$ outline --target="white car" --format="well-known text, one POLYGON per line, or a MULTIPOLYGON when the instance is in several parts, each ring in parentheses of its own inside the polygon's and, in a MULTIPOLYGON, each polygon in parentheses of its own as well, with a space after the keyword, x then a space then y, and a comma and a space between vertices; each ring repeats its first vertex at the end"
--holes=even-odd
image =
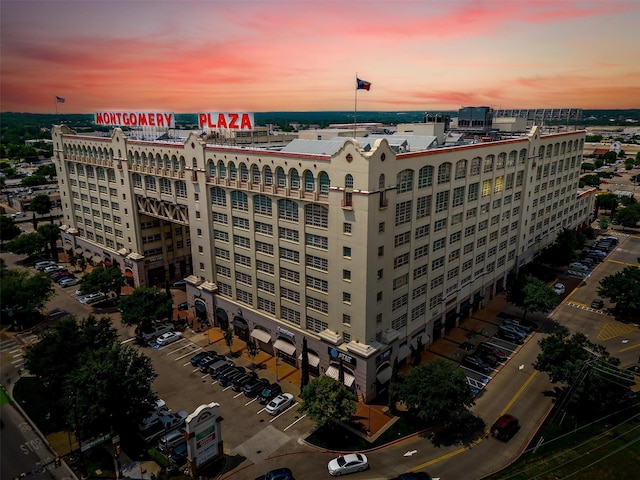
POLYGON ((368 461, 366 455, 359 453, 355 453, 337 457, 328 463, 328 471, 331 476, 339 476, 345 474, 364 471, 369 468, 368 461))
POLYGON ((182 338, 182 333, 173 331, 174 332, 168 332, 161 335, 156 339, 156 343, 159 345, 167 345, 176 341, 182 338))
POLYGON ((44 273, 50 274, 55 272, 57 271, 61 271, 66 270, 66 268, 62 266, 55 264, 43 268, 44 273))
POLYGON ((42 260, 44 261, 39 261, 34 264, 34 266, 38 271, 42 271, 46 268, 51 266, 55 266, 56 264, 54 261, 50 260, 42 260))
POLYGON ((574 270, 583 271, 588 271, 589 269, 587 266, 581 263, 577 262, 573 262, 568 265, 569 268, 574 270))
POLYGON ((564 294, 566 289, 565 288, 564 284, 560 283, 556 283, 553 288, 556 294, 560 295, 564 294))
POLYGON ((293 403, 294 399, 293 395, 289 393, 286 393, 279 395, 273 399, 267 404, 266 409, 267 413, 274 416, 285 410, 293 403))
POLYGON ((66 278, 60 281, 59 285, 64 288, 80 284, 82 281, 81 279, 74 277, 70 277, 72 278, 66 278))
POLYGON ((16 212, 11 214, 11 218, 21 218, 26 216, 24 212, 16 212))

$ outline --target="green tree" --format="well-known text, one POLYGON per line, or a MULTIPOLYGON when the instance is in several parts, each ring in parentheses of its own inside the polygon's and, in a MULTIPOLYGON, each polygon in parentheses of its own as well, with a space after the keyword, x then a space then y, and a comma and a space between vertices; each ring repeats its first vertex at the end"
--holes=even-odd
MULTIPOLYGON (((34 212, 42 216, 49 214, 52 210, 53 204, 49 195, 45 194, 38 194, 33 197, 29 206, 29 210, 34 212)), ((53 218, 51 216, 51 222, 53 222, 53 218)))
POLYGON ((43 237, 38 232, 34 232, 30 233, 24 233, 14 238, 6 244, 6 250, 18 255, 27 255, 28 257, 32 257, 41 254, 44 248, 46 243, 43 237))
POLYGON ((580 187, 581 186, 585 186, 598 187, 600 184, 600 177, 596 175, 583 175, 579 180, 580 187))
POLYGON ((616 303, 616 311, 621 315, 628 316, 635 319, 640 318, 640 268, 633 266, 626 266, 623 270, 602 279, 599 284, 598 295, 605 298, 609 298, 611 302, 616 303))
POLYGON ((247 350, 247 354, 250 358, 252 362, 252 364, 255 368, 255 365, 254 360, 258 352, 258 347, 256 342, 254 338, 250 337, 248 341, 246 343, 247 350))
POLYGON ((21 234, 21 232, 19 228, 14 219, 10 217, 5 215, 0 215, 0 243, 4 243, 6 241, 11 240, 21 234))
POLYGON ((458 417, 470 406, 474 405, 474 395, 467 381, 465 373, 456 365, 443 359, 436 359, 430 362, 421 364, 413 368, 404 376, 396 387, 397 398, 407 407, 409 413, 413 416, 428 424, 436 422, 448 422, 458 417))
POLYGON ((173 303, 173 299, 164 292, 150 287, 138 287, 129 295, 123 296, 120 301, 121 316, 121 320, 124 325, 131 326, 136 326, 136 334, 140 336, 143 333, 149 331, 154 321, 165 318, 166 313, 173 303))
POLYGON ((306 337, 303 337, 302 348, 301 357, 302 355, 301 362, 301 382, 300 380, 301 388, 301 393, 305 386, 309 384, 310 377, 309 370, 309 359, 307 342, 306 337))
POLYGON ((581 170, 584 171, 592 171, 597 167, 592 163, 586 163, 586 162, 581 164, 581 170))
POLYGON ((41 340, 28 348, 25 357, 25 367, 41 381, 49 398, 52 414, 60 415, 80 433, 81 438, 89 438, 99 433, 109 432, 112 426, 116 432, 129 432, 150 413, 155 396, 151 389, 151 384, 156 376, 149 358, 130 347, 121 345, 117 333, 108 317, 97 319, 92 315, 79 322, 73 317, 62 319, 42 336, 41 340))
POLYGON ((523 320, 529 312, 539 312, 546 313, 554 309, 560 302, 559 297, 549 285, 531 275, 526 275, 517 279, 509 290, 507 296, 508 300, 523 310, 523 320))
POLYGON ((51 164, 47 164, 39 166, 36 171, 36 175, 38 175, 46 177, 50 180, 53 180, 53 178, 57 177, 57 173, 54 163, 49 163, 51 164))
POLYGON ((605 216, 601 217, 600 218, 598 221, 599 228, 603 230, 607 230, 609 228, 610 224, 610 218, 605 216))
POLYGON ((579 247, 579 242, 577 233, 572 230, 566 228, 559 232, 553 244, 544 252, 544 259, 555 266, 566 265, 572 262, 578 258, 577 251, 579 247))
POLYGON ((583 333, 570 334, 566 328, 562 328, 539 341, 541 351, 534 364, 534 368, 548 374, 552 382, 566 384, 564 400, 569 407, 579 413, 592 413, 608 406, 613 406, 633 382, 632 376, 620 371, 619 367, 620 363, 619 359, 610 356, 605 347, 590 342, 583 333))
POLYGON ((623 226, 623 232, 627 228, 635 228, 640 220, 640 205, 635 204, 619 210, 615 216, 616 220, 623 226))
POLYGON ((95 268, 90 272, 82 276, 82 282, 80 285, 80 289, 86 294, 98 292, 106 293, 114 292, 119 298, 121 290, 125 283, 125 279, 122 273, 118 268, 112 267, 104 267, 100 268, 95 268))
POLYGON ((32 316, 44 306, 54 293, 53 283, 51 278, 47 274, 40 272, 32 274, 27 270, 21 269, 14 269, 0 268, 0 303, 2 306, 3 314, 15 321, 16 326, 20 325, 24 326, 27 321, 32 321, 32 316))
POLYGON ((619 201, 617 195, 610 193, 606 193, 608 194, 603 194, 597 195, 596 200, 596 207, 608 210, 613 214, 618 206, 619 201))
POLYGON ((58 253, 57 242, 60 238, 60 230, 58 226, 54 224, 50 223, 39 226, 37 231, 42 237, 45 241, 45 255, 50 257, 56 262, 58 262, 58 253))
POLYGON ((348 422, 356 411, 356 399, 354 394, 342 384, 329 376, 325 375, 312 380, 303 389, 301 394, 302 404, 300 411, 305 414, 315 422, 316 426, 320 428, 332 425, 332 422, 348 422))
POLYGON ((603 160, 604 160, 606 164, 610 164, 615 163, 617 159, 617 155, 615 151, 609 151, 603 156, 603 160))
POLYGON ((224 338, 225 342, 229 349, 229 354, 233 353, 232 352, 232 347, 234 339, 234 332, 232 327, 227 328, 224 333, 224 338))

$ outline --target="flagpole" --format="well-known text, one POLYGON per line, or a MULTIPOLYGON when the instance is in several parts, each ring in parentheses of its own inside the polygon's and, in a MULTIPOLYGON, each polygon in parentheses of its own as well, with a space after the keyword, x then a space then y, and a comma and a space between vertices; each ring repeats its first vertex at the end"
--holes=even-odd
POLYGON ((57 96, 54 95, 55 112, 56 118, 58 114, 57 105, 58 101, 57 100, 57 96))
POLYGON ((356 87, 355 91, 354 112, 354 139, 356 138, 357 120, 357 101, 358 83, 357 78, 358 80, 357 71, 356 73, 356 87))

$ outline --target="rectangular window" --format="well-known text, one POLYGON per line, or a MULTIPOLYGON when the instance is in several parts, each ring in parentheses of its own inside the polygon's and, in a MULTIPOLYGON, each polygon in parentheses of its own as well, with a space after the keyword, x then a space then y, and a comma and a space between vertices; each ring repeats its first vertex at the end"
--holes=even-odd
POLYGON ((347 258, 351 258, 351 247, 343 246, 343 257, 347 258))
POLYGON ((458 187, 454 188, 453 192, 453 196, 452 205, 454 207, 462 205, 464 203, 465 187, 461 186, 462 187, 458 187))
POLYGON ((449 191, 443 191, 445 192, 441 192, 437 193, 436 198, 436 206, 435 210, 436 212, 440 212, 448 209, 449 207, 449 191))
POLYGON ((432 271, 442 267, 444 266, 444 262, 445 258, 443 257, 441 257, 434 260, 431 267, 432 271))
POLYGON ((237 271, 236 270, 235 278, 238 283, 240 283, 251 286, 252 284, 252 276, 243 272, 237 271))
POLYGON ((275 315, 276 309, 276 307, 275 302, 272 301, 258 296, 258 304, 257 306, 258 310, 264 311, 272 315, 275 315))
POLYGON ((323 300, 317 299, 308 295, 306 298, 306 307, 312 310, 318 311, 324 313, 328 313, 328 302, 323 300))
POLYGON ((300 292, 285 287, 281 287, 280 292, 281 297, 295 303, 300 303, 300 292))
MULTIPOLYGON (((273 226, 270 224, 262 222, 256 221, 254 224, 255 228, 254 228, 256 233, 262 234, 264 235, 273 236, 273 226)), ((248 221, 247 223, 247 230, 248 228, 248 221)))
POLYGON ((256 251, 257 252, 269 255, 273 256, 274 252, 274 245, 270 244, 264 242, 256 241, 255 247, 256 251))
POLYGON ((280 268, 280 279, 288 281, 297 284, 299 284, 300 279, 300 275, 299 272, 285 268, 280 268))
POLYGON ((476 201, 478 198, 479 186, 479 184, 480 183, 476 182, 469 185, 468 196, 468 200, 469 202, 476 201))
POLYGON ((426 264, 414 269, 413 274, 413 279, 415 280, 424 276, 428 274, 428 264, 426 264))
POLYGON ((418 219, 423 218, 430 215, 431 207, 431 201, 432 195, 427 195, 417 199, 416 207, 416 215, 418 219))
POLYGON ((251 243, 250 238, 237 235, 233 235, 234 241, 234 245, 245 248, 251 248, 251 243))
POLYGON ((306 287, 324 292, 328 292, 328 281, 323 279, 307 275, 306 278, 306 287))
POLYGON ((394 258, 394 269, 396 269, 408 264, 409 262, 409 254, 405 253, 394 258))
POLYGON ((443 219, 437 220, 434 224, 434 232, 436 232, 445 229, 447 225, 447 219, 445 218, 443 219))
POLYGON ((433 242, 432 251, 435 252, 439 250, 444 248, 446 244, 446 240, 444 237, 433 242))
POLYGON ((281 248, 279 249, 280 255, 280 259, 290 261, 295 263, 299 263, 299 252, 297 251, 285 248, 281 248))
POLYGON ((430 225, 428 224, 420 227, 416 228, 415 233, 415 239, 419 239, 429 235, 430 231, 430 225))
POLYGON ((444 276, 442 275, 439 276, 432 279, 430 285, 431 289, 434 289, 440 286, 444 283, 444 276))
MULTIPOLYGON (((301 317, 300 312, 292 309, 285 306, 281 306, 281 318, 292 323, 296 325, 301 325, 301 317)), ((319 311, 319 309, 315 309, 319 311)), ((323 312, 326 313, 328 312, 323 312)))
POLYGON ((411 236, 410 232, 405 232, 400 234, 399 234, 394 237, 394 247, 396 248, 401 246, 410 242, 411 236))
POLYGON ((318 248, 326 250, 328 249, 328 238, 323 236, 308 233, 305 235, 306 239, 306 245, 312 247, 318 248))
POLYGON ((274 274, 274 265, 270 263, 260 260, 256 260, 256 270, 262 272, 272 275, 274 274))
POLYGON ((312 255, 306 255, 306 266, 312 268, 324 271, 328 271, 328 259, 312 255))
POLYGON ((428 253, 429 248, 428 244, 426 244, 416 248, 414 252, 414 260, 416 260, 425 256, 429 254, 428 253))
MULTIPOLYGON (((234 227, 246 230, 249 230, 250 228, 249 220, 248 219, 235 216, 232 217, 233 225, 234 227)), ((257 223, 259 222, 256 222, 256 229, 257 227, 257 223)))
POLYGON ((411 222, 412 208, 412 201, 410 200, 396 204, 395 215, 395 225, 398 226, 407 223, 411 222))
POLYGON ((231 269, 228 267, 217 263, 216 268, 216 274, 220 276, 225 276, 223 277, 231 278, 231 269))
POLYGON ((473 251, 474 247, 472 246, 474 246, 473 242, 465 245, 463 250, 463 254, 467 254, 473 251))
POLYGON ((347 222, 343 223, 343 233, 346 234, 351 234, 352 232, 352 224, 347 222))
POLYGON ((475 218, 477 215, 477 208, 475 207, 467 210, 466 217, 468 219, 475 218))
POLYGON ((235 263, 249 267, 251 267, 251 257, 236 253, 234 257, 235 259, 235 263))

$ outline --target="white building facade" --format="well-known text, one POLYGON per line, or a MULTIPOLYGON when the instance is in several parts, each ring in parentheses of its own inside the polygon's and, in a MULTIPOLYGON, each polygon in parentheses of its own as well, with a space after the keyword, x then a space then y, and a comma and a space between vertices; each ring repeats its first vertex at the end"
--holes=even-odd
POLYGON ((244 339, 254 338, 261 349, 299 366, 303 339, 307 339, 312 374, 337 376, 342 367, 345 383, 362 400, 371 400, 387 387, 393 361, 408 358, 411 348, 430 343, 466 319, 483 301, 506 288, 507 276, 553 242, 561 228, 575 229, 590 223, 595 192, 578 192, 578 182, 585 131, 542 136, 536 127, 528 135, 501 141, 396 154, 383 138, 365 152, 355 140, 346 138, 328 151, 286 152, 258 148, 211 145, 194 133, 184 142, 131 140, 117 127, 109 137, 79 135, 64 126, 53 128, 54 153, 64 213, 63 238, 65 249, 95 261, 108 260, 122 270, 135 285, 164 285, 166 281, 186 278, 188 302, 198 316, 222 328, 232 327, 244 339))

